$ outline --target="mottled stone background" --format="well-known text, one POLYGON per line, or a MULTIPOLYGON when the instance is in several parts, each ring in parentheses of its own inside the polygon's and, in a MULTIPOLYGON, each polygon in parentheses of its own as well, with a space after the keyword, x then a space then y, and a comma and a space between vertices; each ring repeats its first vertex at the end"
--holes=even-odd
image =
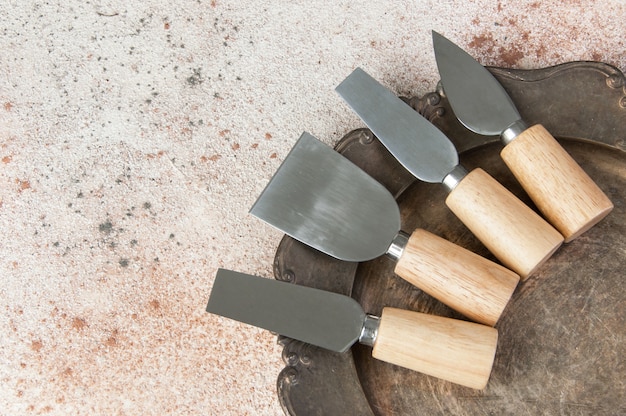
POLYGON ((518 1, 247 1, 204 0, 160 1, 72 0, 26 1, 6 0, 0 7, 0 268, 1 279, 0 413, 8 415, 161 415, 165 414, 282 415, 276 395, 276 377, 283 365, 274 334, 205 314, 204 309, 218 266, 271 277, 273 255, 282 235, 246 213, 304 129, 331 145, 351 129, 363 126, 332 89, 358 65, 402 95, 420 95, 433 90, 438 80, 429 32, 433 28, 466 48, 484 64, 531 69, 576 60, 600 60, 626 70, 625 4, 622 0, 518 1))

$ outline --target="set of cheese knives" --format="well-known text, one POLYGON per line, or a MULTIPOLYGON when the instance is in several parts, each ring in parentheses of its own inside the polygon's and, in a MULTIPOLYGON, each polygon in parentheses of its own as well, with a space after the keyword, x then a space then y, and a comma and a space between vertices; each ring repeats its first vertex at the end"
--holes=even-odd
POLYGON ((259 327, 333 351, 344 352, 356 342, 371 346, 374 358, 475 389, 484 389, 490 376, 497 346, 498 332, 494 327, 518 284, 533 274, 564 243, 572 240, 604 218, 614 208, 610 200, 541 124, 527 127, 506 92, 490 72, 452 42, 433 31, 433 42, 443 90, 458 120, 472 132, 501 137, 504 146, 501 157, 540 211, 536 213, 479 167, 469 172, 461 165, 454 145, 441 131, 359 67, 335 89, 396 159, 419 180, 442 184, 448 192, 445 204, 500 262, 493 262, 423 229, 401 231, 400 212, 394 197, 379 183, 347 159, 309 134, 304 132, 249 212, 314 249, 341 260, 360 263, 385 255, 396 261, 394 273, 474 322, 385 307, 380 317, 367 314, 354 299, 343 295, 222 269, 218 270, 206 311, 259 327))

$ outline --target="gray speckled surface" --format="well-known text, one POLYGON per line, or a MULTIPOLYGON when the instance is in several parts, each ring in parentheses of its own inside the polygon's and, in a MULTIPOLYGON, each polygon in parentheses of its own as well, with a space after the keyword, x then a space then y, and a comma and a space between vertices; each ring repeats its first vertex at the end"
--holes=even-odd
POLYGON ((414 2, 359 2, 199 1, 167 2, 148 0, 136 5, 116 0, 87 2, 67 1, 7 1, 0 9, 0 195, 0 265, 2 308, 0 352, 0 406, 6 414, 167 414, 282 415, 275 391, 276 376, 283 366, 275 335, 206 314, 203 310, 218 266, 270 277, 273 256, 281 234, 247 214, 249 208, 304 129, 331 145, 348 131, 363 125, 334 92, 334 87, 358 65, 402 95, 419 95, 433 90, 438 80, 429 32, 433 28, 463 46, 484 64, 520 68, 536 68, 576 60, 600 60, 626 70, 624 14, 626 7, 621 0, 549 2, 530 1, 414 2))

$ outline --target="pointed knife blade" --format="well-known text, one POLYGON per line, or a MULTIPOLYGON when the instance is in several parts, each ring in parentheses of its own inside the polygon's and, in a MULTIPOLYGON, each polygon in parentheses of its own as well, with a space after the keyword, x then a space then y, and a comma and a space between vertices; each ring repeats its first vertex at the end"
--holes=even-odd
POLYGON ((506 129, 517 121, 521 120, 521 116, 509 96, 501 85, 489 71, 475 61, 475 59, 445 37, 433 31, 432 34, 436 60, 445 93, 454 112, 460 122, 470 130, 483 135, 499 135, 506 129))
POLYGON ((274 332, 295 339, 334 351, 343 352, 350 348, 359 338, 366 316, 358 302, 347 296, 270 279, 253 276, 225 269, 219 269, 216 276, 207 306, 206 311, 274 332))
POLYGON ((442 132, 407 105, 398 105, 399 98, 360 68, 356 68, 344 81, 335 88, 338 93, 359 116, 392 154, 404 167, 420 180, 432 183, 442 183, 444 179, 458 164, 458 154, 453 144, 442 132))

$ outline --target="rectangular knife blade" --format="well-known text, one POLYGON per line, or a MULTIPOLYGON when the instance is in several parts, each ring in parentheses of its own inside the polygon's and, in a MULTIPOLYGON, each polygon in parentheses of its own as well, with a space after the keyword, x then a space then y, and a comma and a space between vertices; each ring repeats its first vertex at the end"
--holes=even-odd
POLYGON ((434 183, 442 183, 444 179, 458 164, 458 154, 452 142, 438 129, 406 104, 398 105, 399 98, 360 68, 356 68, 349 76, 336 87, 337 92, 368 126, 372 131, 401 164, 416 177, 422 181, 434 183))
POLYGON ((206 309, 209 312, 261 328, 333 351, 343 352, 350 348, 359 338, 366 316, 360 305, 352 298, 338 294, 270 279, 253 276, 220 268, 217 273, 206 309))

